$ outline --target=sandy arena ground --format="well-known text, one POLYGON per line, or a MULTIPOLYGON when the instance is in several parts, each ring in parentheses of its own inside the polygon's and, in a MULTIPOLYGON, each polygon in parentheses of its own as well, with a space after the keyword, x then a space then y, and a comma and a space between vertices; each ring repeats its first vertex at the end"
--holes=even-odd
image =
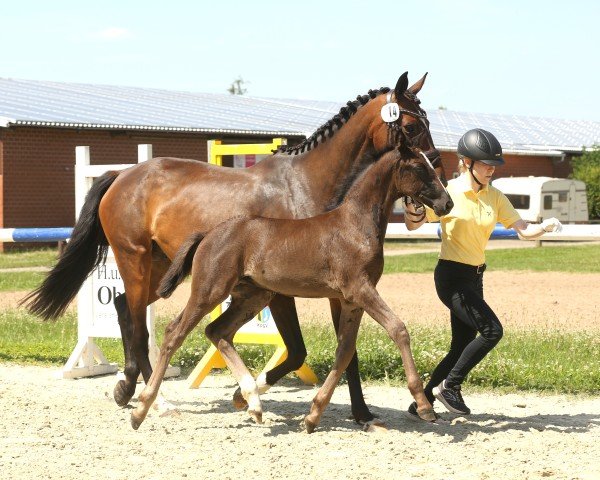
POLYGON ((210 479, 455 479, 600 479, 600 399, 562 396, 470 394, 469 404, 475 413, 466 418, 442 413, 443 422, 431 425, 408 417, 404 410, 411 400, 406 389, 376 386, 366 387, 366 397, 374 412, 387 423, 388 431, 368 433, 348 419, 349 399, 345 385, 337 389, 317 431, 309 436, 299 426, 316 391, 290 378, 263 396, 264 424, 255 425, 244 412, 234 411, 229 400, 235 386, 229 375, 209 376, 199 390, 189 390, 183 380, 166 381, 162 392, 178 406, 179 416, 159 417, 153 410, 137 432, 129 426, 130 409, 119 409, 110 398, 115 379, 111 376, 76 380, 56 380, 50 368, 0 365, 0 461, 3 479, 176 479, 187 478, 210 479))
MULTIPOLYGON (((75 380, 56 380, 52 368, 1 364, 0 371, 0 463, 3 478, 16 479, 41 478, 54 479, 173 479, 188 478, 303 479, 307 478, 356 479, 494 479, 500 477, 507 479, 600 479, 600 397, 548 396, 525 394, 468 393, 468 402, 474 413, 468 417, 457 417, 437 407, 443 418, 436 426, 413 420, 404 413, 411 400, 407 389, 382 386, 366 386, 366 401, 387 425, 389 430, 367 433, 349 419, 349 400, 346 386, 338 387, 317 431, 309 436, 299 426, 316 391, 288 378, 263 396, 264 425, 254 425, 245 412, 234 411, 230 399, 235 386, 230 375, 210 375, 198 390, 189 390, 183 379, 165 382, 162 393, 178 407, 179 415, 161 417, 153 410, 137 432, 129 425, 130 408, 119 409, 112 399, 115 376, 75 380)), ((596 307, 600 275, 487 271, 485 275, 487 298, 507 328, 542 327, 567 331, 600 329, 596 307)), ((434 323, 447 325, 447 314, 435 294, 431 274, 415 275, 384 275, 377 289, 407 324, 434 323)), ((298 300, 301 318, 330 323, 326 300, 298 300)), ((158 305, 159 313, 178 311, 188 292, 184 284, 170 301, 158 305)), ((0 308, 13 307, 22 294, 0 295, 0 308)))

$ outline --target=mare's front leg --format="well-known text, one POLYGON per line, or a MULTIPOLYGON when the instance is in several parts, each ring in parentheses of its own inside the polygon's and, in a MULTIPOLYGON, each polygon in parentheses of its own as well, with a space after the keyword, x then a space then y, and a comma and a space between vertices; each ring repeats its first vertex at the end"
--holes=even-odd
POLYGON ((312 433, 320 422, 322 416, 325 409, 329 403, 334 390, 344 371, 347 367, 356 351, 356 340, 363 311, 361 307, 343 300, 341 304, 339 328, 337 332, 338 346, 336 350, 336 355, 333 367, 326 379, 314 398, 311 406, 310 413, 306 416, 304 421, 305 427, 308 433, 312 433))
POLYGON ((207 336, 220 352, 226 364, 238 382, 239 387, 234 395, 234 403, 238 409, 247 406, 247 410, 257 423, 262 423, 262 409, 260 398, 262 392, 233 345, 233 337, 240 327, 257 315, 273 296, 272 292, 260 289, 250 284, 238 284, 232 293, 232 301, 226 311, 206 327, 205 332, 207 336))
MULTIPOLYGON (((348 384, 351 402, 351 410, 354 420, 359 424, 363 425, 372 423, 376 418, 370 411, 364 400, 360 378, 357 353, 356 349, 346 369, 346 377, 348 384)), ((332 319, 336 333, 339 331, 339 327, 341 311, 341 304, 339 299, 330 299, 330 306, 332 319)))
POLYGON ((410 392, 417 404, 417 412, 422 419, 428 421, 436 421, 435 413, 431 405, 424 394, 423 385, 416 368, 410 345, 410 337, 405 325, 394 313, 387 305, 380 296, 373 285, 367 282, 362 282, 351 294, 355 301, 376 321, 383 326, 390 337, 399 348, 407 380, 408 388, 410 392))

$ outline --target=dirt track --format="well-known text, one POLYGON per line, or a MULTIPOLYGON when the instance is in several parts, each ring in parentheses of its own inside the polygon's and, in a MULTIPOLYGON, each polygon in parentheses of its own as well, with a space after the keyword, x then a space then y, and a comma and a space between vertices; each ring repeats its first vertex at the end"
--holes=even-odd
POLYGON ((16 479, 41 478, 50 479, 178 479, 182 478, 259 479, 405 479, 520 479, 543 478, 566 479, 600 479, 600 400, 577 397, 543 397, 531 395, 469 395, 469 403, 475 413, 466 419, 442 413, 444 421, 436 426, 410 419, 403 411, 411 400, 405 389, 376 386, 366 387, 367 401, 390 428, 387 432, 367 433, 345 417, 349 414, 347 388, 338 388, 318 430, 310 436, 298 427, 316 390, 289 379, 264 396, 265 424, 254 425, 244 412, 234 411, 229 400, 234 387, 231 376, 210 376, 199 390, 189 390, 182 380, 166 382, 163 392, 180 410, 179 416, 159 417, 153 410, 138 432, 129 427, 130 409, 120 409, 110 399, 115 377, 57 381, 49 368, 2 365, 0 369, 0 460, 3 478, 16 479))

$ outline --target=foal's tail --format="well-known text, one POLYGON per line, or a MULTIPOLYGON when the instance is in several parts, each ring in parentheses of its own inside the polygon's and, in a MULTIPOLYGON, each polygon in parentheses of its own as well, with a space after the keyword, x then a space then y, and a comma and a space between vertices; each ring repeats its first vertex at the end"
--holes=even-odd
POLYGON ((160 297, 165 298, 170 297, 176 288, 185 278, 190 273, 195 253, 200 243, 203 239, 205 235, 202 233, 195 233, 190 236, 182 245, 177 252, 170 267, 163 277, 158 288, 157 293, 160 297))
POLYGON ((19 305, 25 305, 30 312, 41 317, 46 320, 55 319, 62 315, 79 290, 84 281, 95 268, 106 260, 108 249, 108 242, 99 220, 98 210, 101 199, 117 177, 120 172, 110 171, 97 178, 87 195, 78 220, 73 230, 70 240, 55 266, 50 271, 41 285, 20 301, 19 305))

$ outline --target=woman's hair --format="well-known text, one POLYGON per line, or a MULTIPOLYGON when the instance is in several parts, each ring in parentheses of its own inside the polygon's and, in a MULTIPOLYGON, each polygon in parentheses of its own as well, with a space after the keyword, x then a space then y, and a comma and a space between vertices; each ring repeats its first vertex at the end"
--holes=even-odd
POLYGON ((462 174, 468 171, 468 168, 464 162, 465 158, 465 156, 460 154, 458 154, 458 165, 457 167, 459 174, 462 174))

